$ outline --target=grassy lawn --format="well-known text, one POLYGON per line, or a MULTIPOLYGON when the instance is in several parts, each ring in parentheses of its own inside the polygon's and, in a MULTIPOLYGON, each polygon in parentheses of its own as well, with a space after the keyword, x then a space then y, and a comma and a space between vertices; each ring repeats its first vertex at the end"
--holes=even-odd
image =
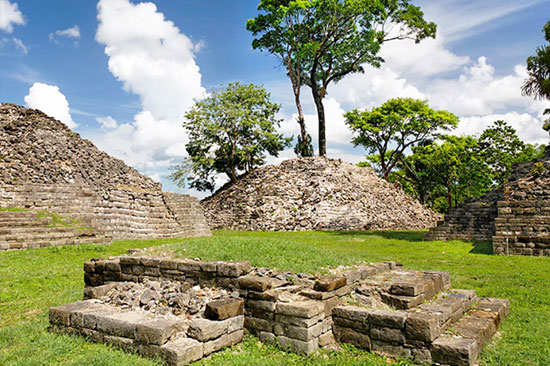
MULTIPOLYGON (((511 315, 501 326, 499 336, 482 352, 481 365, 550 365, 550 258, 504 257, 489 255, 491 246, 486 243, 452 242, 421 242, 421 232, 316 232, 294 233, 259 233, 219 231, 211 238, 134 241, 116 241, 112 246, 84 245, 0 253, 0 365, 157 365, 158 363, 105 346, 88 342, 84 339, 50 334, 46 330, 48 308, 82 299, 83 284, 82 262, 94 257, 106 257, 125 253, 128 248, 141 248, 170 244, 163 248, 178 256, 211 260, 248 259, 254 266, 264 266, 299 272, 320 272, 323 267, 383 260, 394 260, 402 263, 406 268, 450 271, 453 288, 476 289, 479 296, 507 298, 511 303, 511 315)), ((242 344, 213 355, 198 364, 205 365, 414 365, 406 361, 393 362, 349 346, 338 352, 326 352, 306 358, 286 353, 261 343, 249 335, 242 344)))

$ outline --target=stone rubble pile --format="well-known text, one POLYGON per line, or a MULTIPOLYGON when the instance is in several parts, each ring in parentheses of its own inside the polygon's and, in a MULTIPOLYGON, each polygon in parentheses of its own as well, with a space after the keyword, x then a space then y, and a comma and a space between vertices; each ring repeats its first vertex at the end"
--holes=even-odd
POLYGON ((297 158, 285 161, 280 164, 259 168, 242 177, 235 183, 222 188, 212 196, 202 201, 209 225, 213 228, 278 231, 283 230, 335 230, 424 229, 434 226, 438 220, 438 215, 407 195, 401 190, 382 179, 370 168, 362 168, 342 161, 319 157, 297 158))
POLYGON ((482 348, 491 338, 509 311, 508 300, 479 298, 474 290, 451 290, 450 276, 447 272, 404 270, 400 264, 393 262, 366 263, 329 269, 321 275, 275 271, 267 268, 252 268, 247 261, 210 261, 143 256, 141 251, 131 255, 93 260, 85 263, 85 301, 52 308, 49 313, 53 330, 84 335, 97 342, 113 344, 148 357, 160 356, 170 365, 184 365, 241 340, 244 328, 264 342, 277 344, 293 352, 304 354, 314 353, 321 347, 332 349, 339 343, 349 343, 380 354, 423 362, 454 366, 473 366, 482 348))

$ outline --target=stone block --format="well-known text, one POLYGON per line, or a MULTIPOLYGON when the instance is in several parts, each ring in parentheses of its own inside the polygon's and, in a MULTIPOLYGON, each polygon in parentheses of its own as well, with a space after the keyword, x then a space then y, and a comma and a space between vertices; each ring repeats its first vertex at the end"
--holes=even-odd
POLYGON ((51 325, 60 326, 70 326, 70 316, 72 311, 77 310, 84 309, 88 308, 88 304, 85 300, 69 304, 50 308, 49 311, 49 321, 51 325))
POLYGON ((411 354, 411 350, 402 346, 378 340, 372 340, 372 350, 380 354, 395 357, 406 358, 410 358, 411 354))
POLYGON ((136 326, 137 324, 147 320, 143 314, 139 314, 135 312, 126 312, 122 313, 115 313, 107 315, 101 315, 97 317, 97 330, 106 334, 111 335, 128 338, 134 338, 136 326))
POLYGON ((98 299, 104 296, 111 290, 121 283, 113 282, 112 282, 104 285, 94 287, 92 286, 85 286, 84 291, 84 299, 98 299))
POLYGON ((330 292, 340 288, 346 285, 347 281, 346 277, 340 276, 326 275, 322 276, 316 281, 313 289, 316 291, 326 292, 330 292))
POLYGON ((493 336, 496 331, 496 327, 494 321, 491 319, 473 317, 468 315, 460 319, 457 323, 453 324, 453 329, 460 335, 465 338, 475 339, 480 346, 486 342, 493 336))
POLYGON ((402 330, 400 329, 384 327, 370 327, 370 335, 371 339, 373 339, 391 343, 401 344, 405 344, 405 337, 402 330))
POLYGON ((394 295, 411 296, 417 296, 423 292, 424 288, 423 283, 419 282, 414 282, 410 283, 395 283, 391 285, 390 289, 390 293, 394 295))
POLYGON ((324 333, 319 336, 318 343, 319 347, 325 347, 331 345, 335 343, 335 338, 333 334, 332 330, 331 330, 324 333))
POLYGON ((145 344, 149 344, 162 345, 168 341, 174 334, 183 328, 183 324, 175 320, 161 319, 157 319, 155 320, 147 320, 137 324, 136 323, 135 336, 136 341, 145 344))
POLYGON ((288 324, 297 326, 302 327, 310 327, 319 322, 323 321, 323 316, 322 314, 309 318, 303 318, 285 315, 275 314, 274 320, 279 323, 288 324))
POLYGON ((432 315, 425 313, 419 312, 414 313, 410 313, 406 321, 406 337, 411 339, 418 340, 426 342, 431 342, 440 335, 441 331, 439 323, 438 318, 432 315))
POLYGON ((473 339, 453 337, 440 337, 434 341, 431 348, 431 354, 433 362, 439 362, 437 363, 453 366, 474 366, 480 351, 480 345, 473 339))
POLYGON ((332 313, 334 317, 335 316, 347 319, 364 323, 368 323, 369 317, 373 311, 373 310, 356 306, 338 306, 333 309, 332 313))
POLYGON ((204 316, 208 319, 213 320, 222 320, 244 314, 244 301, 241 299, 227 299, 225 300, 216 300, 206 304, 204 316))
POLYGON ((362 276, 362 271, 359 269, 353 269, 345 272, 343 274, 346 279, 348 284, 353 284, 353 283, 358 281, 361 280, 362 276))
POLYGON ((279 298, 279 292, 274 290, 268 290, 264 292, 250 291, 248 291, 248 298, 251 300, 259 300, 276 302, 279 298))
POLYGON ((424 293, 413 297, 408 296, 390 295, 392 294, 381 293, 382 300, 389 305, 399 309, 403 309, 404 310, 413 308, 421 304, 425 299, 424 293))
POLYGON ((246 274, 250 271, 251 267, 249 261, 233 261, 231 262, 219 262, 217 266, 217 275, 224 277, 237 277, 242 276, 246 274))
POLYGON ((367 350, 371 350, 371 341, 369 335, 367 335, 346 327, 341 327, 337 325, 334 325, 333 330, 334 335, 337 341, 341 343, 348 343, 367 350))
POLYGON ((279 335, 283 335, 287 337, 303 341, 309 341, 319 336, 322 332, 323 324, 320 322, 308 328, 301 327, 290 325, 285 325, 277 322, 277 326, 274 326, 274 329, 282 325, 282 332, 275 331, 275 334, 279 335))
POLYGON ((369 315, 369 323, 373 326, 394 328, 401 329, 405 328, 405 322, 408 315, 405 311, 383 310, 374 310, 369 315))
POLYGON ((203 344, 193 339, 181 337, 169 342, 160 347, 162 351, 164 358, 169 366, 177 366, 186 365, 192 362, 199 360, 203 357, 203 344))
POLYGON ((313 339, 309 341, 303 341, 283 336, 277 338, 280 344, 283 349, 289 349, 293 352, 301 354, 310 354, 315 352, 318 348, 318 339, 313 339))
POLYGON ((127 352, 133 352, 135 347, 134 340, 127 338, 114 336, 104 335, 103 338, 102 342, 108 345, 111 345, 121 349, 127 352))
POLYGON ((277 302, 276 307, 276 313, 278 314, 297 317, 306 318, 310 318, 320 314, 324 311, 324 307, 321 302, 310 300, 312 301, 301 301, 293 302, 289 303, 277 302))
POLYGON ((211 353, 240 342, 244 336, 244 330, 240 330, 235 332, 228 334, 223 335, 217 339, 204 343, 203 350, 205 356, 211 353))
POLYGON ((247 305, 247 307, 256 309, 269 312, 274 312, 276 307, 276 302, 257 300, 248 300, 247 305))
POLYGON ((187 331, 187 335, 199 341, 203 342, 220 337, 222 335, 228 333, 228 321, 214 321, 206 319, 198 318, 199 319, 194 319, 189 323, 189 327, 187 331))
POLYGON ((239 287, 245 289, 261 292, 263 292, 271 288, 272 284, 270 280, 266 278, 254 276, 247 276, 239 278, 239 287))
POLYGON ((259 339, 263 342, 269 344, 275 344, 277 339, 276 337, 273 333, 261 331, 259 334, 259 339))
POLYGON ((263 319, 246 316, 244 319, 244 327, 254 333, 258 333, 258 331, 271 332, 273 332, 273 324, 271 321, 263 319))

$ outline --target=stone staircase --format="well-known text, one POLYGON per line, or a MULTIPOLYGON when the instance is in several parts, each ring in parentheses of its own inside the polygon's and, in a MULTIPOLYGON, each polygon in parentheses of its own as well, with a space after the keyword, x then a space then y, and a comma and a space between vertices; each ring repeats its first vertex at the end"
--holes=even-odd
POLYGON ((110 243, 112 239, 101 232, 95 229, 80 227, 55 225, 53 221, 52 217, 40 217, 37 211, 23 210, 25 211, 0 211, 0 251, 22 249, 41 248, 51 246, 91 243, 110 243))
POLYGON ((449 274, 444 272, 402 270, 397 268, 383 274, 370 277, 360 283, 351 296, 360 306, 338 306, 333 311, 334 326, 333 331, 336 339, 341 342, 353 344, 382 354, 409 358, 422 362, 456 366, 471 366, 475 364, 483 346, 488 342, 495 333, 500 323, 509 312, 509 304, 507 300, 487 298, 478 298, 475 290, 463 290, 451 289, 449 274))

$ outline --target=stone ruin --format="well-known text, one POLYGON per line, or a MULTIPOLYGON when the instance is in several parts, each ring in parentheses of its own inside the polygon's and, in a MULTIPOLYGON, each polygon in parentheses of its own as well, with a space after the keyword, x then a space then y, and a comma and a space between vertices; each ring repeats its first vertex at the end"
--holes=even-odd
POLYGON ((234 183, 223 187, 210 197, 203 200, 202 205, 211 228, 271 231, 290 230, 410 230, 425 229, 435 226, 439 219, 438 215, 388 182, 379 177, 373 169, 323 157, 309 157, 286 160, 279 165, 271 165, 253 170, 234 183))
MULTIPOLYGON (((112 238, 155 238, 200 236, 211 235, 199 201, 195 198, 187 195, 163 192, 161 185, 95 147, 90 141, 83 139, 63 124, 39 111, 3 102, 0 106, 0 210, 13 207, 36 211, 43 210, 78 220, 95 232, 94 239, 108 241, 112 238)), ((0 218, 0 230, 17 229, 14 235, 24 231, 30 236, 25 240, 0 241, 0 250, 32 247, 34 242, 40 242, 41 246, 54 245, 58 242, 53 238, 49 238, 41 227, 15 226, 18 221, 17 214, 8 211, 3 214, 10 225, 4 225, 0 218), (42 237, 34 238, 29 235, 33 232, 41 232, 42 237)))
POLYGON ((505 255, 550 256, 550 148, 547 148, 546 157, 532 162, 516 165, 508 183, 502 188, 492 191, 477 199, 465 203, 445 216, 443 220, 425 236, 425 240, 462 240, 493 241, 493 254, 505 255))
POLYGON ((301 273, 278 272, 267 268, 252 268, 248 261, 216 262, 143 256, 139 253, 106 259, 93 259, 85 264, 85 300, 50 309, 50 324, 53 331, 86 336, 92 341, 111 344, 147 357, 160 357, 169 365, 186 365, 226 346, 241 342, 245 329, 267 343, 273 343, 296 353, 312 354, 322 347, 334 349, 340 343, 347 343, 388 356, 453 366, 474 365, 482 348, 496 332, 498 326, 509 312, 508 300, 477 297, 475 290, 452 290, 448 272, 405 270, 396 262, 383 262, 335 268, 320 276, 301 273))

